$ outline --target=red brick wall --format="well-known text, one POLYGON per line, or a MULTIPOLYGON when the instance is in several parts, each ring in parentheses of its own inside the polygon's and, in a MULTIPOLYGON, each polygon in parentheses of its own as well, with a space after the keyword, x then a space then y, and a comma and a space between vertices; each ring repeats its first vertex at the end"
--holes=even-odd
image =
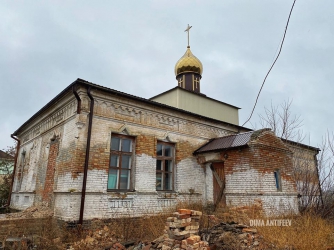
POLYGON ((56 161, 58 153, 59 145, 59 140, 56 140, 51 142, 50 147, 48 161, 46 174, 44 188, 42 196, 42 200, 46 202, 51 202, 53 197, 54 181, 54 176, 56 168, 56 161))
POLYGON ((156 156, 156 148, 157 140, 155 136, 149 135, 138 135, 136 139, 136 148, 135 150, 137 155, 144 154, 154 157, 156 156))
MULTIPOLYGON (((110 154, 105 145, 97 144, 92 146, 91 145, 90 156, 90 161, 89 163, 90 169, 106 170, 107 173, 109 166, 110 154)), ((153 135, 142 134, 135 137, 135 154, 138 155, 144 154, 152 157, 156 157, 156 147, 158 139, 157 137, 153 135)), ((186 158, 193 157, 193 153, 200 145, 200 143, 196 144, 185 141, 178 141, 175 146, 176 146, 175 151, 176 155, 175 155, 176 164, 186 158)), ((64 163, 59 163, 62 165, 64 163)))
POLYGON ((176 152, 176 162, 178 163, 183 160, 185 159, 193 156, 193 152, 201 146, 202 145, 198 142, 197 144, 193 142, 191 143, 187 141, 181 141, 177 143, 176 152))
POLYGON ((227 150, 221 152, 221 160, 225 161, 226 170, 232 173, 233 171, 233 166, 241 165, 246 164, 250 164, 254 168, 259 171, 265 173, 273 169, 278 168, 283 168, 288 171, 292 171, 292 152, 275 136, 270 132, 263 132, 268 133, 249 143, 249 146, 245 146, 244 148, 232 149, 227 150))
MULTIPOLYGON (((296 191, 295 181, 292 174, 293 168, 293 161, 292 159, 293 155, 287 146, 270 131, 263 131, 257 138, 250 142, 248 146, 241 148, 224 150, 220 152, 220 160, 224 161, 225 171, 225 175, 233 175, 233 173, 247 171, 250 169, 255 170, 261 174, 272 174, 276 169, 280 169, 281 178, 290 183, 285 191, 294 192, 296 191)), ((267 189, 266 185, 262 188, 267 189)))

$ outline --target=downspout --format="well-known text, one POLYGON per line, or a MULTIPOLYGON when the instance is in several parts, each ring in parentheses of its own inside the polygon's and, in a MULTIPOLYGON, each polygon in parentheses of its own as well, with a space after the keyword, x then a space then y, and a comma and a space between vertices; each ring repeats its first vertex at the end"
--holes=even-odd
POLYGON ((14 181, 15 174, 16 172, 17 160, 20 147, 20 140, 16 138, 15 138, 13 134, 11 134, 11 138, 12 138, 17 141, 16 150, 15 158, 14 163, 14 167, 12 177, 11 184, 10 188, 9 195, 7 203, 7 207, 11 206, 10 205, 12 193, 14 181))
POLYGON ((84 172, 82 189, 81 200, 80 213, 79 222, 82 226, 83 222, 84 206, 85 202, 86 188, 87 176, 88 170, 89 156, 90 148, 91 134, 93 117, 94 105, 94 99, 91 94, 91 87, 88 87, 87 92, 87 94, 91 101, 90 103, 90 107, 89 120, 88 126, 87 141, 85 159, 84 172))

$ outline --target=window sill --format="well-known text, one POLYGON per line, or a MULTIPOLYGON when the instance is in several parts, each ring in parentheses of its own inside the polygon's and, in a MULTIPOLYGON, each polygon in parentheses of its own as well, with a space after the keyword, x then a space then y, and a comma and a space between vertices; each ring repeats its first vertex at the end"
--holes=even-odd
POLYGON ((17 191, 16 192, 12 192, 12 193, 21 194, 19 193, 26 194, 34 194, 37 192, 35 191, 17 191))
POLYGON ((160 191, 156 191, 158 196, 158 199, 173 199, 177 198, 178 194, 174 189, 173 191, 169 190, 164 191, 162 190, 158 190, 160 191))
POLYGON ((107 192, 114 193, 133 193, 137 191, 134 189, 107 189, 107 192))

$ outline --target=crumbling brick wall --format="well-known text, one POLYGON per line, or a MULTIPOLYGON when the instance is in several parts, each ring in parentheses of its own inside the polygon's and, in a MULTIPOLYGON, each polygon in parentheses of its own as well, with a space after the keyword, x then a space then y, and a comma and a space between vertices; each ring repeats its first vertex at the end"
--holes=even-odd
MULTIPOLYGON (((255 138, 252 138, 248 144, 242 147, 223 150, 219 153, 209 154, 205 156, 203 161, 210 159, 210 161, 219 161, 224 162, 225 180, 226 184, 224 194, 226 198, 226 205, 235 206, 249 206, 260 201, 265 212, 277 214, 291 211, 298 212, 296 185, 293 175, 293 154, 285 144, 270 131, 264 131, 255 138), (280 189, 277 189, 274 171, 279 171, 280 179, 280 189)), ((208 201, 214 202, 213 197, 213 190, 209 187, 207 193, 211 195, 207 197, 208 201)), ((212 163, 206 163, 207 172, 211 172, 209 165, 212 163)))
POLYGON ((56 160, 58 153, 59 144, 59 140, 57 139, 53 141, 51 141, 49 155, 47 169, 43 194, 43 201, 48 203, 53 202, 54 181, 54 178, 56 166, 56 160))
MULTIPOLYGON (((174 205, 180 200, 202 200, 206 194, 205 171, 192 155, 193 151, 213 137, 221 136, 237 132, 237 128, 217 121, 208 120, 163 107, 159 107, 128 98, 99 91, 92 91, 95 102, 88 172, 84 219, 98 218, 107 218, 121 214, 129 214, 134 215, 161 210, 174 205), (107 183, 110 155, 110 145, 111 133, 122 133, 134 137, 135 143, 134 165, 132 176, 134 189, 127 192, 113 192, 107 191, 107 183), (167 141, 175 145, 175 155, 174 188, 173 192, 156 192, 156 145, 158 141, 167 141)), ((77 102, 71 92, 25 128, 18 136, 22 141, 19 162, 22 157, 23 148, 30 153, 31 144, 37 144, 34 156, 29 173, 31 177, 30 189, 14 188, 12 203, 12 207, 23 209, 33 204, 37 205, 53 195, 55 216, 67 220, 77 220, 79 216, 87 137, 89 109, 90 101, 84 88, 79 88, 78 92, 82 101, 81 114, 76 114, 76 108, 77 102), (51 138, 55 135, 59 138, 57 155, 52 148, 51 138), (50 163, 49 156, 54 157, 55 167, 50 163), (52 181, 52 167, 54 167, 54 177, 52 181), (25 197, 29 198, 28 204, 25 197)), ((15 176, 15 184, 20 180, 15 176)))
POLYGON ((317 154, 319 153, 320 149, 312 147, 305 145, 301 145, 287 140, 286 144, 293 153, 293 167, 294 177, 296 181, 297 187, 297 191, 300 197, 299 200, 299 206, 303 208, 311 205, 318 204, 321 198, 321 192, 319 180, 318 163, 317 154))

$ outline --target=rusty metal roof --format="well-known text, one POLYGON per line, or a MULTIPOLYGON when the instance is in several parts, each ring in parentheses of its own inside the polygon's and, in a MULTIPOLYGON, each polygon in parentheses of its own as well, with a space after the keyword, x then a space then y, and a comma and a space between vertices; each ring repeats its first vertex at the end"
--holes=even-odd
POLYGON ((0 159, 13 160, 14 160, 14 157, 1 150, 0 151, 0 159))
POLYGON ((206 144, 201 147, 194 152, 194 154, 202 153, 206 152, 215 151, 219 151, 219 150, 232 148, 244 146, 249 142, 254 131, 249 131, 251 132, 248 132, 232 135, 222 137, 218 138, 215 138, 211 140, 206 144))

